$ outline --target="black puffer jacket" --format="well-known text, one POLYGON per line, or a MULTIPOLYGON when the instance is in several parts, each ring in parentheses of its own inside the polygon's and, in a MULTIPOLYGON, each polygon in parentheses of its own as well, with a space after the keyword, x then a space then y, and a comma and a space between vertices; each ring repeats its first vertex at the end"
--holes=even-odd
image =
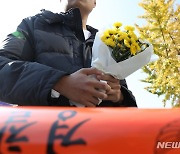
MULTIPOLYGON (((51 89, 60 78, 64 76, 72 73, 82 68, 86 68, 90 67, 91 59, 91 52, 93 43, 97 30, 89 26, 86 27, 92 34, 90 38, 85 41, 84 35, 82 29, 82 23, 79 9, 73 9, 65 13, 57 14, 51 13, 53 12, 43 10, 42 13, 35 16, 24 19, 18 27, 16 32, 9 35, 8 36, 0 50, 0 100, 3 101, 15 104, 24 105, 47 105, 68 106, 70 105, 68 99, 62 96, 57 99, 53 99, 50 97, 51 89)), ((123 103, 119 104, 115 104, 109 101, 103 101, 100 106, 137 106, 133 95, 127 88, 125 80, 121 81, 121 82, 124 99, 123 103)))

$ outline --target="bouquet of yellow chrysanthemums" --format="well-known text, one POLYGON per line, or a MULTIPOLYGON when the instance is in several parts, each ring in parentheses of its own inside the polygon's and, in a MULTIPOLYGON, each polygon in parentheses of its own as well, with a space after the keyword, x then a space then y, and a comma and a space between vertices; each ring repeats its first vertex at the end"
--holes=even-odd
POLYGON ((152 45, 146 41, 140 40, 136 35, 134 32, 135 28, 131 26, 126 26, 123 31, 121 29, 122 23, 118 22, 114 24, 112 29, 108 29, 103 32, 104 33, 99 32, 96 36, 93 47, 92 55, 92 67, 94 67, 106 73, 110 74, 119 79, 125 79, 126 77, 150 62, 151 54, 152 56, 153 49, 152 45))

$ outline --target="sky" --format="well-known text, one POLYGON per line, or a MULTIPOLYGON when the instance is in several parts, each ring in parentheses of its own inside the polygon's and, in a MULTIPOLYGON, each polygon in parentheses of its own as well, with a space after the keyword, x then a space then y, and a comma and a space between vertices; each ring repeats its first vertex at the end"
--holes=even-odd
MULTIPOLYGON (((145 24, 144 20, 138 18, 139 15, 143 15, 144 11, 138 4, 142 0, 97 0, 97 5, 89 17, 88 24, 100 30, 110 27, 114 22, 119 21, 123 23, 123 25, 134 25, 135 23, 141 25, 145 24)), ((34 15, 40 12, 41 9, 51 10, 51 11, 56 13, 60 12, 61 8, 59 0, 1 0, 0 5, 0 43, 4 39, 6 35, 16 30, 16 28, 23 18, 34 15)), ((137 102, 139 108, 164 108, 162 101, 162 98, 158 98, 157 96, 146 91, 144 88, 146 84, 141 82, 140 80, 145 78, 147 74, 144 74, 141 69, 127 77, 128 88, 132 91, 136 98, 137 102)), ((171 108, 171 106, 169 102, 165 108, 171 108)), ((176 0, 176 4, 180 5, 180 0, 176 0)))

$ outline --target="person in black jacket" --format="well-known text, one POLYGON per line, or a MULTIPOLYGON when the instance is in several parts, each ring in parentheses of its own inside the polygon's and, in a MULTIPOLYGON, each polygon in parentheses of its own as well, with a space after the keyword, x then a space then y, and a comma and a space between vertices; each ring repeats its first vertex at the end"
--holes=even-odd
POLYGON ((91 68, 92 48, 94 40, 97 30, 90 26, 86 25, 87 20, 90 13, 96 5, 96 0, 60 0, 60 4, 64 6, 65 12, 57 14, 44 10, 40 13, 34 16, 23 19, 16 32, 10 34, 4 42, 2 47, 0 50, 0 100, 6 102, 19 105, 42 106, 75 106, 98 107, 106 106, 117 107, 137 107, 134 96, 128 88, 125 80, 120 81, 94 68, 91 68), (104 79, 107 83, 99 81, 104 79), (99 105, 99 99, 103 100, 99 105))

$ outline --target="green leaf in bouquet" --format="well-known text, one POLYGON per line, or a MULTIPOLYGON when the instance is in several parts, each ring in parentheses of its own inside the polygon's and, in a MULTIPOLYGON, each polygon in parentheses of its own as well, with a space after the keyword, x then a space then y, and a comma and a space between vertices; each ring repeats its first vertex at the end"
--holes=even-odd
POLYGON ((118 59, 118 63, 119 62, 123 61, 127 59, 131 56, 131 53, 128 51, 126 52, 120 56, 120 58, 118 59))
POLYGON ((114 48, 112 51, 111 55, 112 57, 117 63, 127 59, 129 58, 131 54, 128 50, 122 51, 118 48, 114 48))

